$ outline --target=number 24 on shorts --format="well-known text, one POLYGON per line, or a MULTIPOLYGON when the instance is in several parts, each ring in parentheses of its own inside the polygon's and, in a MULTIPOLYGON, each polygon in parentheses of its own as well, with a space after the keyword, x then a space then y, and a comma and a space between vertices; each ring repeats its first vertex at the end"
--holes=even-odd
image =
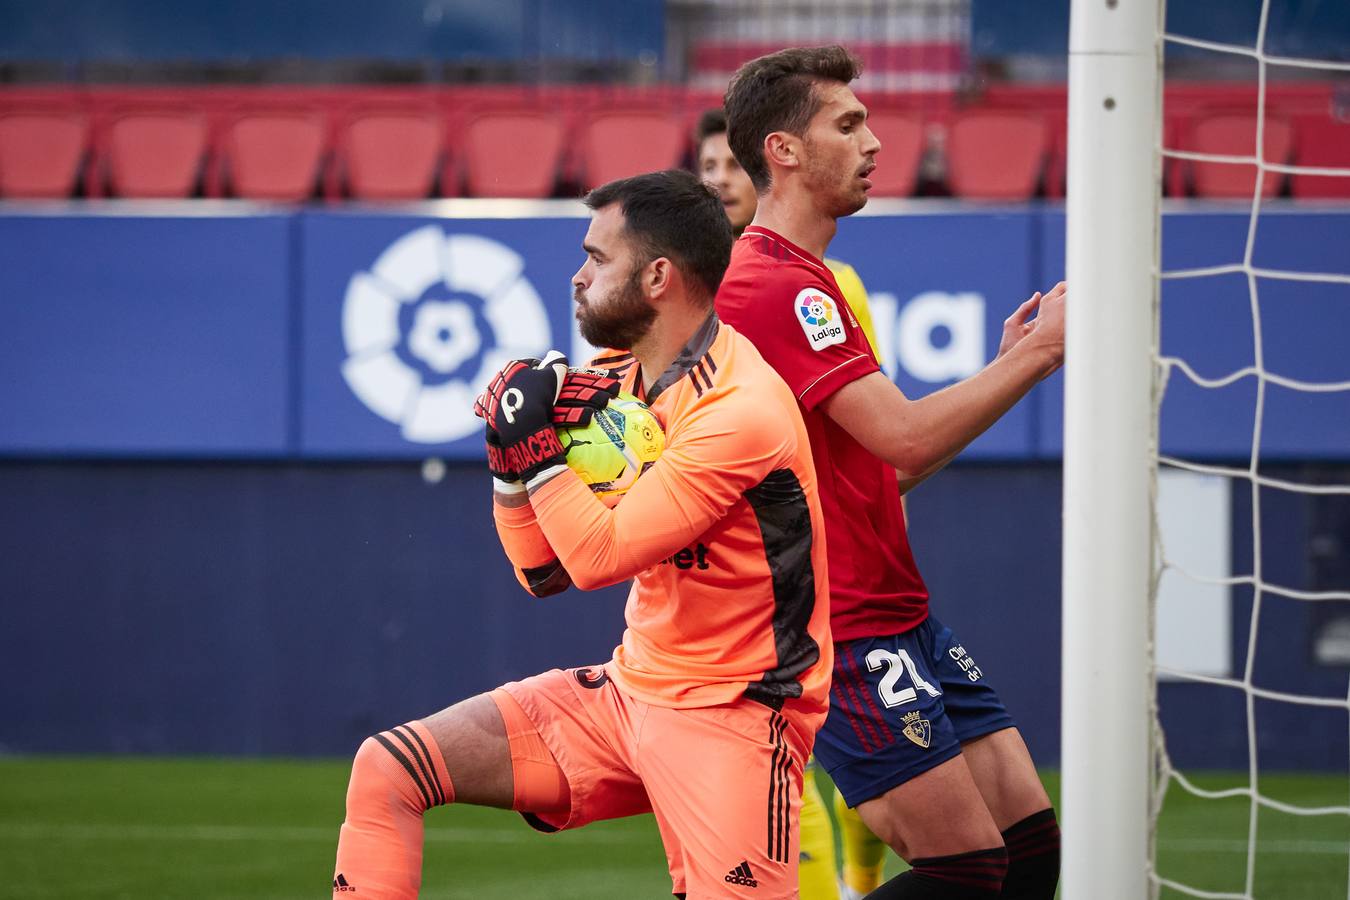
POLYGON ((866 661, 869 671, 877 671, 884 667, 888 668, 878 684, 878 693, 885 706, 890 708, 912 702, 917 699, 917 689, 922 689, 931 697, 938 697, 941 692, 921 676, 907 650, 890 651, 884 648, 875 648, 867 654, 866 661), (897 690, 897 684, 902 676, 907 673, 913 686, 897 690))

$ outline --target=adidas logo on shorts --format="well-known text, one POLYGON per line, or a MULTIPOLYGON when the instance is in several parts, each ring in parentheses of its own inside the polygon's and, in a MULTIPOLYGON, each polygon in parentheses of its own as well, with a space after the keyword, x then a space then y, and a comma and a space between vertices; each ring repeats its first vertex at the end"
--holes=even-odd
POLYGON ((349 884, 341 872, 333 879, 333 888, 335 892, 355 892, 357 889, 349 884))
POLYGON ((737 867, 732 870, 723 878, 728 883, 755 888, 758 886, 758 882, 754 878, 747 861, 743 860, 737 867))

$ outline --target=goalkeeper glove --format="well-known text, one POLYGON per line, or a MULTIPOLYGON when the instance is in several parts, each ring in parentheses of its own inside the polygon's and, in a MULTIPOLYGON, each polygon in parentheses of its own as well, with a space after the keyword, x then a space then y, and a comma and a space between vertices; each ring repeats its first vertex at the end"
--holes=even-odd
POLYGON ((475 413, 485 420, 489 469, 500 482, 520 481, 531 488, 543 483, 565 466, 565 452, 551 423, 553 407, 560 393, 567 370, 566 357, 553 350, 542 360, 526 359, 511 361, 497 374, 475 404, 475 413))
POLYGON ((586 426, 597 411, 604 408, 619 391, 619 381, 598 370, 582 368, 573 368, 568 370, 552 412, 552 423, 556 426, 586 426))

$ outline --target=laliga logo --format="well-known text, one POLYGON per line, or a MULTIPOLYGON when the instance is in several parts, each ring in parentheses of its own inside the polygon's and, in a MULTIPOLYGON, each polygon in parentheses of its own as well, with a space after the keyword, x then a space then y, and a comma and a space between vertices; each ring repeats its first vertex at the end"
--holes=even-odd
POLYGON ((800 291, 795 299, 796 313, 811 348, 818 351, 826 347, 841 343, 847 338, 842 326, 834 321, 836 312, 833 304, 829 298, 813 289, 807 288, 800 291))
POLYGON ((832 319, 833 307, 828 298, 822 295, 809 295, 807 302, 801 306, 802 317, 808 324, 820 326, 826 324, 832 319))
POLYGON ((552 339, 544 304, 523 273, 524 261, 518 253, 501 243, 474 235, 444 233, 439 226, 429 225, 404 235, 383 251, 369 270, 352 276, 343 301, 342 330, 347 357, 341 374, 357 398, 374 413, 400 426, 403 438, 418 443, 440 443, 468 436, 482 428, 472 413, 472 401, 494 373, 512 359, 543 355, 552 339))

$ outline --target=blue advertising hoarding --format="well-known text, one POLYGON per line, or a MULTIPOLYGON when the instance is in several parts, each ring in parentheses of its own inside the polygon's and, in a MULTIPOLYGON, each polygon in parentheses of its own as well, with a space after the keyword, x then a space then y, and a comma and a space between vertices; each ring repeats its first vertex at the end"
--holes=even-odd
MULTIPOLYGON (((854 266, 867 289, 883 367, 909 398, 921 397, 977 373, 996 355, 1001 337, 1003 320, 1036 289, 1048 289, 1050 284, 1037 284, 1035 267, 1039 216, 1024 209, 994 209, 942 204, 906 204, 898 215, 895 204, 875 203, 863 213, 842 221, 829 256, 854 266)), ((1011 459, 1032 456, 1035 450, 1037 392, 1009 412, 962 453, 966 459, 1011 459)))
MULTIPOLYGON (((588 213, 578 202, 510 203, 451 201, 392 209, 288 210, 224 205, 225 215, 148 212, 134 205, 35 213, 0 207, 0 455, 357 459, 478 459, 482 452, 471 399, 503 361, 559 347, 580 363, 592 350, 576 333, 570 293, 588 213)), ((1267 381, 1260 448, 1264 459, 1350 457, 1350 391, 1295 391, 1280 380, 1324 386, 1350 382, 1350 357, 1342 351, 1350 326, 1350 211, 1286 206, 1262 211, 1254 247, 1256 306, 1243 272, 1164 282, 1162 351, 1217 387, 1199 387, 1179 363, 1172 366, 1161 417, 1164 453, 1241 460, 1251 452, 1256 404, 1256 334, 1267 381), (1341 281, 1308 283, 1283 277, 1283 271, 1336 274, 1341 281)), ((868 288, 883 368, 910 397, 921 397, 978 371, 996 353, 1004 318, 1035 290, 1050 287, 1063 273, 1064 217, 1058 209, 975 207, 940 203, 880 202, 842 223, 829 255, 854 266, 868 288)), ((1062 445, 1062 376, 1042 384, 964 452, 964 460, 1056 459, 1062 445)), ((1240 264, 1250 221, 1245 208, 1186 207, 1164 217, 1164 269, 1240 264)))
POLYGON ((290 339, 292 217, 281 214, 179 217, 0 214, 0 452, 10 455, 278 456, 289 447, 288 371, 293 355, 290 339))

